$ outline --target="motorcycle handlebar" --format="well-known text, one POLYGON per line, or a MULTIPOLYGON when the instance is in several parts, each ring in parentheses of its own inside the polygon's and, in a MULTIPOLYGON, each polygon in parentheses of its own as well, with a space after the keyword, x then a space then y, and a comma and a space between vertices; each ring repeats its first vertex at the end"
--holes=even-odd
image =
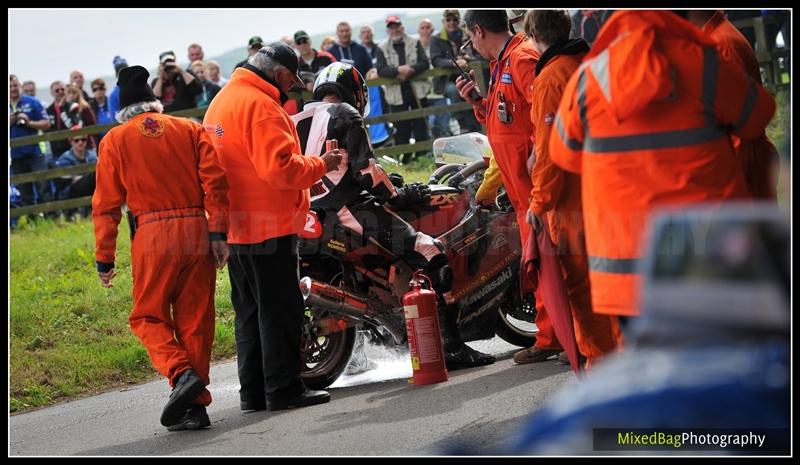
POLYGON ((452 176, 448 182, 449 187, 458 187, 461 182, 473 174, 478 171, 488 169, 488 164, 483 160, 479 160, 468 165, 453 176, 452 176))

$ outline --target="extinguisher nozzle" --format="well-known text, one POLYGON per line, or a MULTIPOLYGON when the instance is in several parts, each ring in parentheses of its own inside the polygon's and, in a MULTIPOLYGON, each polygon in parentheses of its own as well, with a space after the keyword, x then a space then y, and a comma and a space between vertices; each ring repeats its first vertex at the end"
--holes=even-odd
POLYGON ((307 276, 300 279, 299 284, 300 290, 303 297, 304 301, 307 300, 311 293, 312 281, 310 277, 307 276))

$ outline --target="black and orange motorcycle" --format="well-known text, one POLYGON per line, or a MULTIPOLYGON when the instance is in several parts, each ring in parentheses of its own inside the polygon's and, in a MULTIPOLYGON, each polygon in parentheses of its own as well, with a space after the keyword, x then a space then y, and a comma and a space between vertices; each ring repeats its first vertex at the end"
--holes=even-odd
MULTIPOLYGON (((417 229, 441 241, 445 247, 453 273, 452 288, 444 296, 448 304, 455 304, 459 309, 458 324, 464 342, 489 339, 497 335, 509 343, 522 347, 532 346, 536 341, 535 310, 530 297, 523 299, 520 294, 519 278, 521 247, 516 216, 507 197, 501 190, 494 205, 488 208, 477 205, 473 197, 482 180, 491 151, 486 137, 477 132, 435 140, 433 149, 438 168, 430 175, 431 201, 397 213, 417 229)), ((309 215, 306 228, 310 233, 300 241, 300 266, 301 286, 306 305, 303 333, 303 380, 312 389, 322 389, 332 384, 344 371, 353 352, 357 330, 368 331, 372 339, 387 345, 406 345, 407 339, 402 302, 414 269, 380 245, 354 237, 337 224, 325 230, 320 226, 324 223, 317 212, 309 215)))

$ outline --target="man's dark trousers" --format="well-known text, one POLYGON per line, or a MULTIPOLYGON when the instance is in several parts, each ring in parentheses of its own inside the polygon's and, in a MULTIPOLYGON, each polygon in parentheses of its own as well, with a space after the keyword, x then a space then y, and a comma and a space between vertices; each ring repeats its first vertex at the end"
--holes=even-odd
POLYGON ((301 332, 304 315, 304 302, 299 288, 298 273, 297 237, 292 235, 271 239, 255 244, 230 244, 231 256, 228 264, 232 290, 232 301, 235 311, 235 331, 241 402, 257 403, 290 398, 303 392, 305 388, 299 376, 301 361, 300 354, 301 332))

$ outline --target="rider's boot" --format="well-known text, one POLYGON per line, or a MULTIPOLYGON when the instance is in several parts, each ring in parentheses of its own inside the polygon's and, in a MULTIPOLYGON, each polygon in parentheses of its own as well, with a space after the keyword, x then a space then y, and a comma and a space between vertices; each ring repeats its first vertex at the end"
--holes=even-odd
POLYGON ((438 312, 446 363, 448 370, 454 370, 459 368, 480 366, 494 363, 495 359, 493 356, 476 351, 465 344, 462 339, 457 325, 458 309, 457 305, 447 305, 442 295, 450 290, 452 285, 452 271, 448 264, 446 255, 442 254, 433 258, 428 266, 426 271, 431 280, 437 294, 438 312))

